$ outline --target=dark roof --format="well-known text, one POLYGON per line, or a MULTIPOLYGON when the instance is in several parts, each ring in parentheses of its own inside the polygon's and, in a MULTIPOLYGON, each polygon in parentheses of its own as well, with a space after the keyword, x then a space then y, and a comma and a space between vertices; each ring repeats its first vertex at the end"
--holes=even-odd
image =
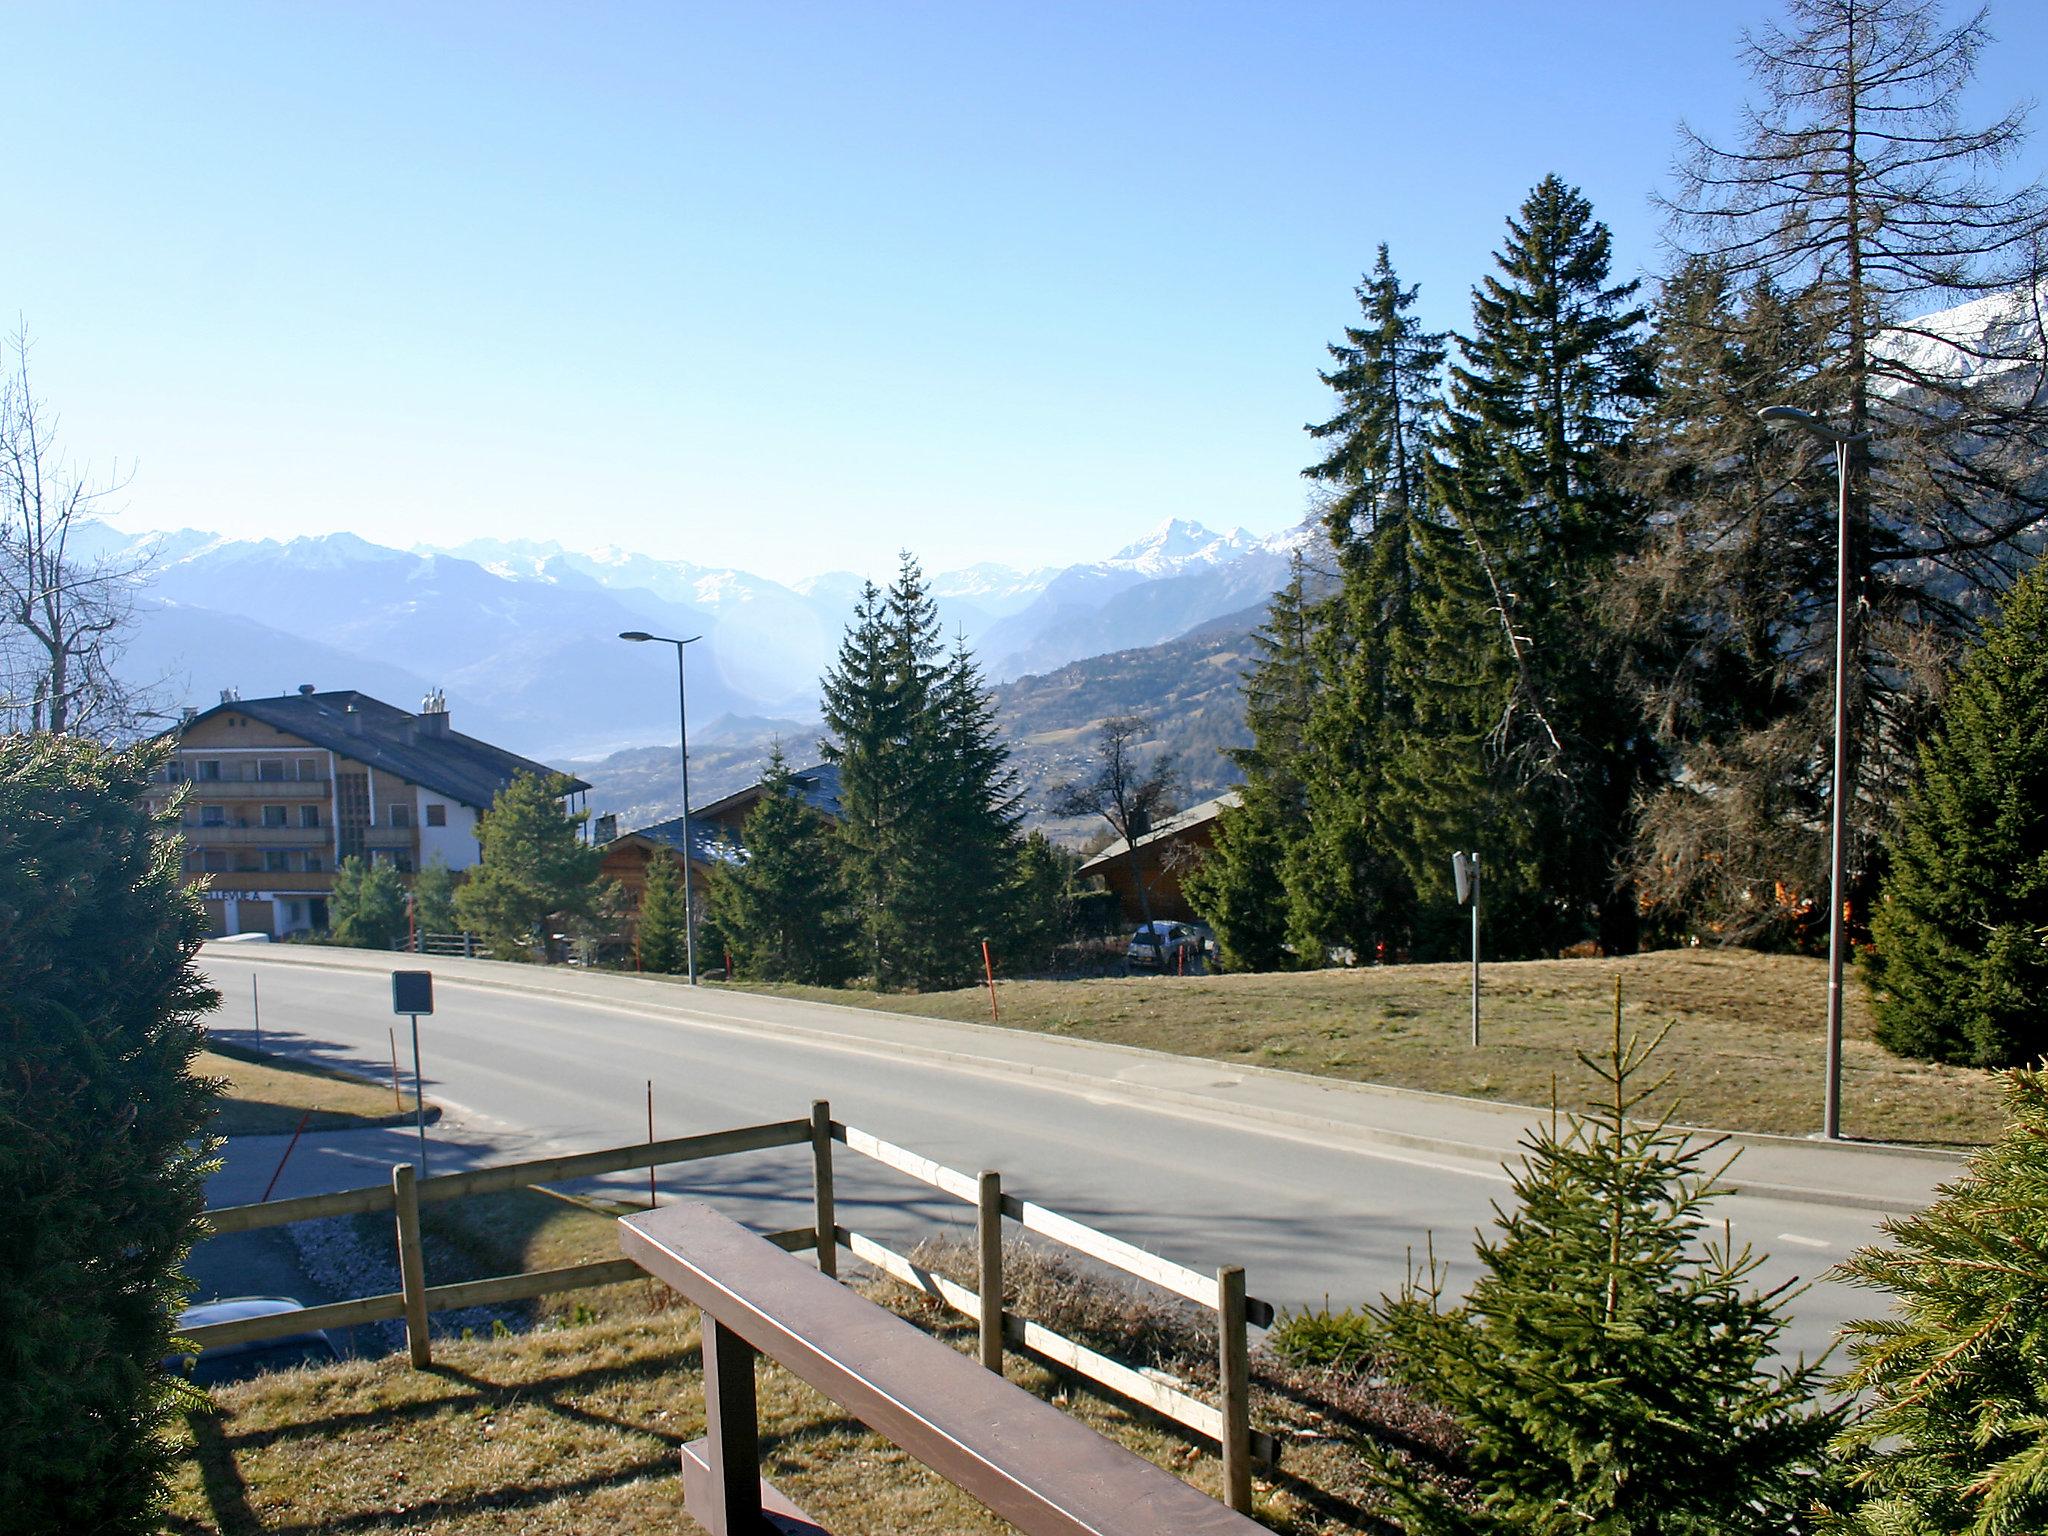
MULTIPOLYGON (((1219 796, 1176 813, 1137 837, 1137 845, 1142 848, 1161 840, 1169 840, 1216 819, 1225 811, 1242 803, 1240 789, 1230 789, 1219 796)), ((1088 873, 1126 854, 1130 850, 1124 839, 1118 838, 1079 865, 1076 873, 1088 873)))
MULTIPOLYGON (((239 713, 476 808, 489 809, 497 794, 520 775, 555 776, 551 767, 449 729, 437 730, 429 717, 417 716, 354 690, 225 701, 188 720, 180 730, 223 713, 239 713)), ((588 790, 589 784, 573 778, 567 782, 571 791, 588 790)))
MULTIPOLYGON (((840 812, 840 781, 838 765, 823 763, 791 772, 791 786, 805 804, 836 821, 840 812)), ((763 795, 763 784, 757 782, 711 803, 695 808, 692 816, 710 819, 735 808, 749 806, 763 795)))
MULTIPOLYGON (((702 819, 701 814, 692 817, 691 828, 692 860, 698 863, 732 862, 739 852, 721 825, 702 819)), ((659 844, 677 852, 682 850, 682 817, 678 816, 622 834, 615 842, 638 839, 659 844)))

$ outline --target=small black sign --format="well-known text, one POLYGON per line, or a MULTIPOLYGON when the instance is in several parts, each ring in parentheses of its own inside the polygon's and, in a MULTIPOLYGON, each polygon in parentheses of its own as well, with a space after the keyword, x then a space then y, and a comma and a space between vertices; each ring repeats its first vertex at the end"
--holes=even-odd
POLYGON ((393 1011, 397 1015, 431 1015, 434 1011, 432 988, 433 974, 427 971, 396 971, 391 974, 393 1011))

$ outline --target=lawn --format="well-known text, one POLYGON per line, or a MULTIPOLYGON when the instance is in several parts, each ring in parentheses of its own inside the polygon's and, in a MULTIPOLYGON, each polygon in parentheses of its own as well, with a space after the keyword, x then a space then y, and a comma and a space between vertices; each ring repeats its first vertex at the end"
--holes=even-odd
MULTIPOLYGON (((1317 1075, 1539 1106, 1549 1105, 1554 1088, 1568 1107, 1588 1081, 1576 1053, 1599 1050, 1610 1025, 1613 985, 1620 978, 1627 1024, 1642 1030, 1671 1029, 1656 1063, 1671 1079, 1651 1108, 1673 1108, 1686 1123, 1736 1130, 1803 1135, 1820 1129, 1827 968, 1820 959, 1696 948, 1621 958, 1488 964, 1482 970, 1482 1045, 1470 1046, 1469 965, 1418 965, 1277 974, 998 982, 1001 1025, 1317 1075)), ((1990 1073, 1898 1060, 1873 1042, 1864 985, 1848 979, 1843 1078, 1844 1132, 1853 1138, 1953 1146, 1988 1141, 2002 1122, 1997 1082, 1990 1073)), ((989 1023, 989 998, 984 988, 914 995, 796 987, 745 988, 910 1014, 989 1023)))
POLYGON ((305 1128, 310 1131, 364 1128, 406 1120, 414 1114, 414 1099, 409 1091, 395 1097, 389 1084, 377 1084, 325 1067, 216 1042, 198 1056, 194 1070, 199 1075, 225 1079, 228 1085, 216 1111, 213 1131, 222 1136, 291 1134, 306 1115, 305 1128))

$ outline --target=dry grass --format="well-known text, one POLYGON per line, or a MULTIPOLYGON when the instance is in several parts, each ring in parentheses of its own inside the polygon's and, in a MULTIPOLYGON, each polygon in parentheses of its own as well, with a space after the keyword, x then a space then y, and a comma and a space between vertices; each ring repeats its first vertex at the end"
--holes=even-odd
MULTIPOLYGON (((1575 1053, 1598 1050, 1610 1023, 1613 981, 1622 979, 1626 1021, 1645 1030, 1674 1025, 1658 1060, 1673 1081, 1652 1107, 1676 1106, 1682 1121, 1728 1129, 1803 1135, 1819 1129, 1826 974, 1822 960, 1728 950, 1677 950, 1625 958, 1502 963, 1483 967, 1483 1045, 1469 1046, 1469 966, 1421 965, 1277 974, 999 983, 1001 1025, 1311 1074, 1544 1107, 1556 1091, 1569 1106, 1586 1080, 1575 1053)), ((1899 1060, 1873 1043, 1864 986, 1852 976, 1848 984, 1843 1096, 1845 1132, 1856 1138, 1949 1145, 1988 1141, 2002 1122, 1996 1080, 1988 1073, 1899 1060)), ((908 1014, 989 1022, 986 990, 910 995, 777 986, 757 989, 908 1014)))
POLYGON ((228 1086, 217 1108, 213 1131, 224 1136, 291 1134, 309 1111, 305 1129, 319 1131, 371 1127, 401 1121, 414 1115, 414 1098, 407 1092, 395 1099, 391 1089, 330 1068, 217 1043, 199 1055, 194 1070, 200 1075, 225 1079, 228 1086))
MULTIPOLYGON (((433 1368, 414 1373, 400 1356, 278 1375, 216 1391, 214 1412, 189 1415, 179 1432, 170 1530, 224 1536, 261 1532, 582 1533, 634 1536, 693 1529, 681 1507, 678 1448, 702 1433, 701 1363, 695 1313, 649 1282, 559 1298, 553 1315, 595 1319, 503 1339, 437 1341, 433 1368)), ((765 1473, 839 1536, 890 1533, 992 1533, 1011 1529, 784 1372, 764 1366, 759 1379, 765 1473)), ((1259 1361, 1254 1420, 1287 1440, 1286 1471, 1257 1485, 1261 1516, 1276 1529, 1313 1536, 1377 1529, 1368 1512, 1375 1501, 1355 1442, 1370 1435, 1436 1459, 1450 1445, 1441 1421, 1391 1388, 1359 1376, 1303 1371, 1259 1361)), ((1205 1390, 1213 1387, 1213 1342, 1190 1309, 1098 1283, 1036 1250, 1016 1248, 1007 1265, 1010 1305, 1087 1344, 1170 1369, 1205 1390)), ((448 1207, 439 1235, 485 1264, 574 1262, 613 1251, 612 1222, 597 1211, 525 1193, 448 1207)), ((1008 1377, 1214 1495, 1221 1469, 1211 1448, 1147 1413, 1111 1401, 1087 1384, 1013 1354, 1008 1377)), ((913 1291, 875 1279, 867 1294, 966 1351, 971 1327, 913 1291)), ((967 1262, 959 1250, 935 1247, 921 1255, 948 1269, 967 1262)))

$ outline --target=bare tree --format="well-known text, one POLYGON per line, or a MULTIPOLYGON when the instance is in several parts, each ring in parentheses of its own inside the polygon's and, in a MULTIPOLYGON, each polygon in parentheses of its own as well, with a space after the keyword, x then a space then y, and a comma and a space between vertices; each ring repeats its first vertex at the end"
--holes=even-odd
POLYGON ((1180 779, 1178 761, 1169 754, 1145 755, 1141 745, 1151 736, 1153 721, 1140 715, 1121 715, 1104 720, 1097 728, 1094 773, 1053 790, 1050 807, 1058 815, 1100 815, 1123 843, 1142 919, 1149 927, 1151 920, 1148 892, 1137 842, 1175 809, 1174 796, 1180 779))
POLYGON ((100 483, 67 465, 56 445, 56 422, 31 387, 27 331, 19 330, 8 341, 9 365, 0 387, 0 719, 31 731, 118 734, 131 730, 146 714, 147 701, 114 672, 133 624, 136 594, 150 563, 149 556, 115 555, 88 548, 81 534, 95 523, 103 503, 122 488, 118 477, 100 483))

